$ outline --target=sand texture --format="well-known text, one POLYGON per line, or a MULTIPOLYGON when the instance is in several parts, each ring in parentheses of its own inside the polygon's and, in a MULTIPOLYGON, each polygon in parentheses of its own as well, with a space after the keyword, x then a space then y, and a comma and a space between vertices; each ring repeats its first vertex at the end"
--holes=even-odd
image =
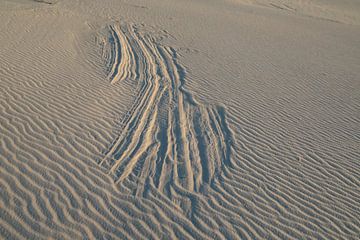
POLYGON ((0 0, 0 239, 347 239, 360 239, 360 2, 356 0, 168 0, 134 1, 112 0, 0 0))

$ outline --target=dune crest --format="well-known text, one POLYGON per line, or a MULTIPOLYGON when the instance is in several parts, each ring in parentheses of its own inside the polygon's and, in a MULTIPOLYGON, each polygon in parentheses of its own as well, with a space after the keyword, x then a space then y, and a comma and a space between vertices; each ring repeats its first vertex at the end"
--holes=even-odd
POLYGON ((360 17, 359 13, 360 9, 360 5, 359 2, 348 0, 337 1, 331 0, 273 0, 269 1, 259 0, 227 0, 232 2, 246 4, 255 5, 272 8, 289 12, 296 14, 318 19, 322 20, 354 25, 360 25, 360 17))

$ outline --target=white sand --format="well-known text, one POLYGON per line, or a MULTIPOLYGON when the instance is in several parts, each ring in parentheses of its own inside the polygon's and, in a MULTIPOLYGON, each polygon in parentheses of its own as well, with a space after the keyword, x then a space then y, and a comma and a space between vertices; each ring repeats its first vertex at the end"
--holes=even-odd
POLYGON ((360 239, 360 3, 356 0, 153 0, 149 1, 91 0, 0 0, 0 239, 337 239, 360 239))

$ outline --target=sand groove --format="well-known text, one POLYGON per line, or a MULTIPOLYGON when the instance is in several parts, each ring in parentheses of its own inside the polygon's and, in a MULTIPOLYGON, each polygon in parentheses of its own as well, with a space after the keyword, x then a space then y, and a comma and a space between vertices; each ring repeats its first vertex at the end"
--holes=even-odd
POLYGON ((112 84, 129 79, 135 80, 139 86, 137 96, 132 105, 120 123, 122 130, 118 137, 114 140, 100 163, 113 176, 116 183, 131 186, 130 182, 135 183, 131 189, 138 194, 144 194, 150 185, 171 197, 176 187, 189 192, 198 192, 204 184, 210 184, 224 166, 230 165, 231 143, 231 133, 227 126, 223 107, 204 106, 197 102, 183 87, 185 75, 185 71, 177 61, 176 51, 172 48, 158 44, 154 38, 145 34, 141 34, 134 25, 110 25, 109 44, 106 45, 111 49, 108 54, 109 66, 109 79, 112 84))

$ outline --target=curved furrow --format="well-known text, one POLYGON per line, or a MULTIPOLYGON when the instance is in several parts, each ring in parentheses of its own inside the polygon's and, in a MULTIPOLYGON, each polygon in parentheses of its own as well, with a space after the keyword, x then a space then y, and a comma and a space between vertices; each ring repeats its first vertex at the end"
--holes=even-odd
POLYGON ((115 183, 122 185, 134 194, 146 196, 150 186, 154 187, 171 199, 179 198, 178 193, 172 189, 181 189, 186 192, 200 192, 205 185, 209 185, 214 178, 219 176, 226 166, 231 166, 231 156, 232 134, 227 125, 224 108, 204 106, 195 101, 191 94, 184 89, 185 71, 177 61, 176 51, 172 48, 158 44, 156 40, 147 34, 143 34, 136 26, 125 24, 120 25, 116 23, 109 27, 108 43, 103 45, 109 48, 102 51, 112 51, 111 56, 109 79, 112 84, 122 80, 136 81, 140 87, 132 105, 120 122, 121 131, 106 152, 100 163, 114 178, 115 183), (133 68, 138 69, 138 74, 131 74, 133 68))

